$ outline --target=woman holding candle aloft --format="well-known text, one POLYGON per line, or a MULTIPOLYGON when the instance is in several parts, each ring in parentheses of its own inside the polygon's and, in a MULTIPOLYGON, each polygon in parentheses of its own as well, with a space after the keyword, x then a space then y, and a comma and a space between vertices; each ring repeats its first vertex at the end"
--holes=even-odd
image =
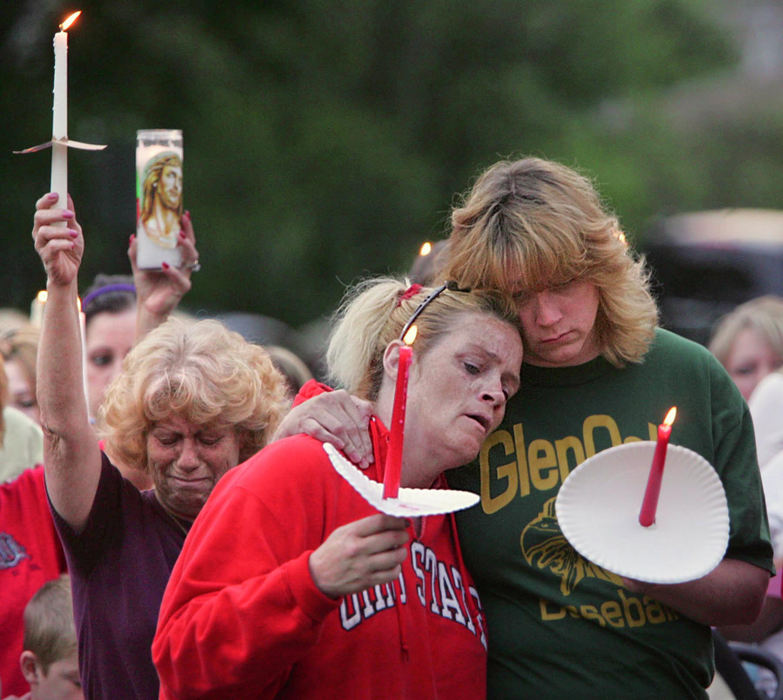
MULTIPOLYGON (((44 314, 38 359, 38 396, 43 430, 46 487, 72 579, 75 618, 79 642, 80 670, 87 698, 156 698, 160 687, 149 653, 163 591, 188 529, 217 481, 230 469, 265 445, 285 406, 285 384, 265 351, 211 320, 186 323, 173 318, 148 333, 126 356, 121 374, 112 382, 98 416, 98 436, 106 441, 103 454, 89 420, 82 380, 81 343, 77 305, 77 277, 85 242, 72 210, 52 209, 53 199, 47 195, 37 202, 33 233, 36 248, 46 268, 48 297, 44 314), (123 477, 112 461, 150 473, 155 489, 141 492, 123 477)), ((164 302, 171 292, 162 279, 149 298, 164 302)), ((140 302, 148 294, 137 286, 140 302)))
MULTIPOLYGON (((657 309, 649 289, 648 272, 629 247, 615 217, 605 209, 591 181, 564 165, 536 158, 494 164, 481 175, 451 217, 452 229, 440 275, 464 286, 501 292, 517 307, 525 348, 522 390, 510 401, 504 421, 485 443, 475 463, 449 473, 450 485, 481 494, 481 506, 457 514, 461 544, 487 614, 489 635, 488 694, 494 698, 664 698, 703 697, 714 672, 710 626, 751 620, 758 614, 773 563, 749 412, 730 377, 706 349, 657 327, 657 309), (726 557, 713 572, 699 580, 675 585, 654 585, 624 580, 583 559, 562 536, 553 506, 563 480, 579 464, 598 451, 633 440, 657 440, 656 427, 672 405, 678 408, 670 442, 695 450, 714 466, 727 493, 731 533, 726 557)), ((306 413, 308 401, 289 413, 281 432, 297 428, 329 431, 325 395, 306 413)), ((338 406, 344 425, 339 438, 359 458, 368 453, 360 438, 363 415, 344 399, 338 406)), ((629 509, 629 526, 637 527, 643 493, 629 509)))
MULTIPOLYGON (((233 472, 219 485, 192 529, 164 596, 152 654, 162 682, 162 697, 302 697, 479 698, 484 696, 486 655, 483 622, 469 576, 462 565, 451 516, 433 515, 410 523, 378 513, 334 470, 319 440, 299 434, 274 443, 233 472)), ((387 279, 360 285, 343 305, 326 354, 331 373, 339 384, 370 402, 374 412, 368 429, 376 460, 369 477, 383 482, 403 326, 418 309, 409 378, 401 477, 401 487, 442 487, 444 471, 474 458, 487 435, 502 418, 507 398, 517 391, 522 348, 515 322, 492 298, 441 287, 433 291, 387 279)), ((311 384, 305 393, 319 393, 325 389, 311 384)))

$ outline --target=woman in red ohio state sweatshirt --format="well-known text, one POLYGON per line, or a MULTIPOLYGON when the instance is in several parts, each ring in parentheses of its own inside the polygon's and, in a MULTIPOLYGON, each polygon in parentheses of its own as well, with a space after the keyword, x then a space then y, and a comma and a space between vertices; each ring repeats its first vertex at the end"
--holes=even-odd
MULTIPOLYGON (((275 442, 222 478, 192 527, 165 592, 152 652, 161 681, 161 698, 481 698, 485 696, 486 632, 476 590, 463 564, 452 515, 434 515, 407 520, 379 513, 335 471, 320 441, 302 434, 275 442)), ((369 429, 375 458, 367 476, 383 481, 402 332, 415 320, 418 331, 410 370, 400 486, 416 488, 445 488, 444 471, 470 461, 502 418, 508 397, 518 389, 522 347, 516 322, 492 298, 445 285, 433 290, 387 278, 364 282, 351 291, 339 311, 326 356, 332 378, 349 392, 371 401, 374 410, 369 429)), ((329 390, 312 382, 303 388, 305 396, 329 390)))

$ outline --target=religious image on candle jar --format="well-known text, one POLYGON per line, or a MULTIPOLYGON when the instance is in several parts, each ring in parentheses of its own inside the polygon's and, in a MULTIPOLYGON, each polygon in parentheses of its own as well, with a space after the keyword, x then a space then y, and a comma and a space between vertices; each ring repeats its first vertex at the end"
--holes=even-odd
POLYGON ((181 253, 177 247, 178 235, 181 229, 180 221, 183 211, 183 152, 181 130, 144 130, 137 133, 137 218, 138 264, 141 269, 161 268, 163 263, 178 267, 181 263, 181 253))

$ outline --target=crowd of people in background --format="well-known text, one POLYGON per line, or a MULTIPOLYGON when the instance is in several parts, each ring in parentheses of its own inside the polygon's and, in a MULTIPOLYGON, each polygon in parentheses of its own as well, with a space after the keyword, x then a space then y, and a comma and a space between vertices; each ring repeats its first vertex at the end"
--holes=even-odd
POLYGON ((783 604, 778 569, 783 558, 783 298, 765 297, 742 304, 717 324, 708 349, 660 328, 648 270, 588 177, 557 162, 527 157, 487 167, 452 211, 450 232, 403 277, 366 280, 350 288, 331 323, 323 377, 286 346, 254 343, 215 319, 196 319, 181 308, 200 258, 189 212, 182 214, 177 242, 182 268, 139 269, 131 236, 128 275, 100 275, 80 294, 79 270, 89 243, 70 200, 65 208, 49 193, 36 202, 32 242, 44 265, 48 297, 40 320, 9 308, 0 317, 0 698, 314 697, 504 698, 705 697, 714 674, 713 635, 754 642, 783 657, 783 604), (553 506, 566 475, 592 454, 630 440, 654 440, 652 430, 672 404, 683 414, 671 441, 696 451, 714 467, 726 492, 731 526, 726 556, 709 575, 682 584, 655 584, 623 578, 583 559, 562 536, 553 506), (414 317, 419 329, 411 372, 402 487, 459 489, 480 494, 480 504, 455 514, 405 518, 379 514, 333 468, 321 443, 330 442, 374 481, 383 481, 402 330, 414 317))

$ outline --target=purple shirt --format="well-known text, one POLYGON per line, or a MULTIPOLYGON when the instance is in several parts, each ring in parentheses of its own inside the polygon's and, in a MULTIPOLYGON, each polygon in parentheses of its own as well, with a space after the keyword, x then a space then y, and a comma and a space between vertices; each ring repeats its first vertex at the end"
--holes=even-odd
POLYGON ((164 589, 184 541, 186 524, 180 524, 160 506, 153 491, 140 492, 103 456, 101 474, 95 498, 84 530, 78 534, 52 509, 54 520, 62 541, 71 578, 75 620, 78 638, 80 671, 86 697, 119 700, 126 698, 158 699, 159 683, 150 650, 164 589))

